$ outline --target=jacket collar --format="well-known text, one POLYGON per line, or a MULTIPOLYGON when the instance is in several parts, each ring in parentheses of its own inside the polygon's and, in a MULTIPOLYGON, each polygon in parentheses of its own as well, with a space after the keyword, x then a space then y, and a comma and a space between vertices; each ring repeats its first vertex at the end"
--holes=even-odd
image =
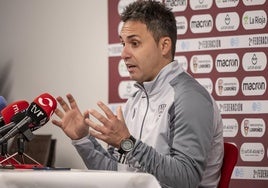
POLYGON ((172 62, 165 66, 152 81, 140 83, 135 82, 135 86, 144 91, 149 95, 152 95, 156 93, 161 90, 161 88, 165 86, 165 84, 167 84, 176 76, 184 72, 183 68, 181 67, 177 61, 172 61, 172 62))

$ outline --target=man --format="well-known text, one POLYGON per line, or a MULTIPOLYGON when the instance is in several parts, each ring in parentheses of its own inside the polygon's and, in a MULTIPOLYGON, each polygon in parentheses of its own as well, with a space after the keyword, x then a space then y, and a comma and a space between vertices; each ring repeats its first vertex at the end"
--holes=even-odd
POLYGON ((82 115, 71 93, 67 95, 69 105, 60 97, 56 98, 64 111, 57 109, 55 112, 61 121, 52 120, 54 124, 59 126, 72 139, 73 143, 86 165, 90 169, 139 171, 153 174, 158 180, 162 187, 184 188, 205 187, 217 187, 220 177, 220 172, 223 156, 223 142, 221 117, 215 102, 206 90, 193 78, 185 72, 174 59, 177 34, 176 23, 173 13, 162 4, 154 1, 137 1, 127 6, 120 18, 124 23, 120 33, 120 37, 123 48, 121 55, 125 62, 131 78, 136 81, 137 92, 129 98, 123 110, 119 106, 115 115, 104 103, 97 102, 104 114, 92 108, 82 115), (110 147, 106 151, 96 140, 98 139, 108 143, 110 147), (98 122, 91 120, 89 116, 96 118, 98 122))

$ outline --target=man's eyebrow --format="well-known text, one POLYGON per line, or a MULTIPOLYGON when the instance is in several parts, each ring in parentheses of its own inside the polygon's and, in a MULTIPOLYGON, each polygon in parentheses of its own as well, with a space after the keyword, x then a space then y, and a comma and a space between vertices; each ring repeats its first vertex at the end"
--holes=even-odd
MULTIPOLYGON (((140 37, 137 35, 130 35, 126 37, 128 38, 126 39, 130 39, 136 37, 140 37)), ((122 35, 119 36, 120 40, 123 40, 121 36, 122 35)))

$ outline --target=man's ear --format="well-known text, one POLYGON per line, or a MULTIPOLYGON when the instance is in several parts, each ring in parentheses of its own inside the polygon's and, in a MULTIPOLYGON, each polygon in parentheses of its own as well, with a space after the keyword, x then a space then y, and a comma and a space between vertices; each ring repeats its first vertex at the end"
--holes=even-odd
POLYGON ((172 43, 170 38, 168 37, 162 37, 159 42, 163 57, 164 56, 169 55, 170 52, 171 54, 171 45, 172 47, 171 43, 172 43))

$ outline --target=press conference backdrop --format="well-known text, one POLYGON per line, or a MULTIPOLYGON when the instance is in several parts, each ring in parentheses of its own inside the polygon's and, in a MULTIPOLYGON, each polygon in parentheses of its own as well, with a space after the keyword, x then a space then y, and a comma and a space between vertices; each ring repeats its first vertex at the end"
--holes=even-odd
MULTIPOLYGON (((221 112, 223 119, 224 138, 225 142, 231 142, 236 144, 239 150, 239 156, 237 165, 234 170, 231 182, 229 187, 241 187, 245 188, 258 187, 267 187, 268 183, 268 134, 266 129, 268 121, 267 67, 268 41, 268 29, 267 22, 268 4, 267 0, 165 0, 164 3, 171 8, 176 17, 178 34, 177 38, 176 55, 175 59, 184 67, 184 69, 194 77, 211 93, 216 100, 221 112)), ((118 36, 122 24, 119 15, 125 6, 134 0, 114 0, 108 2, 108 24, 109 34, 108 38, 109 46, 109 102, 112 108, 125 101, 136 90, 133 86, 133 81, 129 80, 128 73, 122 60, 120 54, 122 48, 118 36)))

